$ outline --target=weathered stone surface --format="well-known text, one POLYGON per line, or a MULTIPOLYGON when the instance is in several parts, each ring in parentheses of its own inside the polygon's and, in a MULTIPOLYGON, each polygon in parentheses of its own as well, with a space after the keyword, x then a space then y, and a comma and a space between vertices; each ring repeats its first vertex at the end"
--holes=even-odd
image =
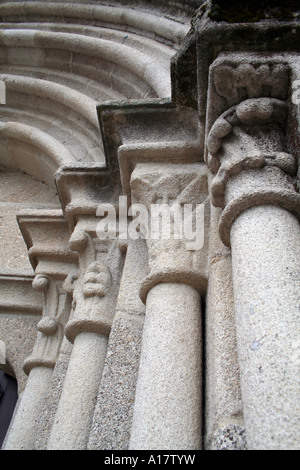
POLYGON ((145 240, 124 240, 126 251, 126 257, 117 301, 116 314, 109 339, 107 355, 93 419, 93 424, 89 440, 88 448, 93 450, 98 449, 115 449, 119 450, 128 449, 130 438, 137 377, 140 359, 141 341, 144 321, 145 307, 140 298, 139 293, 142 278, 147 272, 147 252, 145 240))
POLYGON ((46 450, 48 441, 55 417, 55 416, 60 398, 65 377, 68 367, 72 345, 65 339, 62 345, 61 351, 52 374, 51 384, 45 398, 42 412, 38 424, 38 426, 35 447, 36 450, 46 450))
POLYGON ((98 395, 88 447, 91 450, 127 450, 129 446, 137 377, 141 346, 141 339, 143 327, 144 317, 131 314, 127 315, 124 314, 116 319, 112 328, 100 390, 98 395))
MULTIPOLYGON (((295 1, 196 0, 181 1, 133 0, 108 1, 72 0, 6 1, 0 4, 0 351, 7 354, 0 368, 17 378, 20 399, 3 448, 17 449, 89 449, 93 450, 164 449, 192 450, 299 449, 299 321, 300 115, 299 4, 295 1), (198 250, 189 239, 167 239, 168 226, 158 228, 158 238, 145 236, 145 221, 133 237, 126 229, 136 222, 132 204, 138 204, 141 211, 148 214, 154 204, 166 207, 199 205, 198 250), (113 239, 99 240, 98 223, 107 221, 112 213, 118 221, 113 239)), ((178 233, 178 212, 169 220, 174 234, 178 233)))
POLYGON ((247 450, 247 446, 244 427, 236 425, 228 425, 217 431, 214 437, 214 441, 211 450, 227 450, 231 451, 236 450, 234 451, 241 450, 247 450))
POLYGON ((299 382, 298 369, 299 365, 298 332, 300 287, 299 280, 299 243, 299 223, 293 215, 283 209, 271 206, 261 206, 247 211, 238 218, 232 230, 232 240, 235 246, 232 250, 233 258, 234 282, 239 357, 241 372, 242 392, 248 449, 296 449, 300 446, 297 439, 299 424, 299 400, 298 396, 299 382), (248 269, 247 280, 245 284, 245 273, 248 269))
POLYGON ((129 448, 133 450, 148 449, 158 450, 163 449, 199 450, 202 446, 201 425, 201 390, 202 386, 201 367, 201 312, 200 297, 196 290, 186 284, 160 283, 151 289, 147 298, 145 326, 143 334, 141 358, 134 411, 132 431, 129 448))
POLYGON ((227 448, 231 444, 224 433, 224 420, 228 425, 228 431, 232 429, 231 435, 234 442, 235 429, 243 430, 243 406, 240 387, 240 375, 237 351, 236 330, 232 278, 232 262, 230 250, 221 243, 218 231, 218 224, 221 211, 213 206, 211 212, 210 241, 210 265, 206 303, 205 328, 205 357, 206 361, 205 374, 205 449, 227 448))
POLYGON ((252 1, 249 5, 239 0, 211 0, 210 4, 209 17, 217 21, 226 21, 231 23, 254 22, 261 20, 274 19, 282 21, 289 20, 293 20, 300 14, 299 9, 299 3, 295 0, 287 0, 284 4, 279 0, 264 0, 262 1, 258 0, 252 1))
POLYGON ((290 325, 297 322, 300 286, 297 275, 299 255, 296 239, 299 235, 299 219, 300 199, 296 188, 297 158, 289 153, 286 144, 287 114, 287 89, 288 85, 287 64, 277 64, 272 67, 265 61, 255 67, 249 62, 247 77, 238 57, 235 68, 231 68, 223 55, 225 62, 219 61, 219 77, 215 72, 212 87, 216 87, 218 94, 226 98, 228 110, 222 113, 222 105, 213 104, 210 108, 213 117, 218 109, 222 114, 209 129, 207 139, 207 162, 215 176, 212 181, 211 192, 213 204, 223 209, 219 226, 220 236, 226 246, 231 246, 238 357, 241 376, 241 386, 247 445, 249 449, 297 448, 298 444, 294 437, 299 433, 299 402, 295 395, 298 385, 294 368, 299 361, 294 352, 294 346, 299 340, 296 329, 289 330, 285 322, 290 325), (234 106, 230 100, 239 100, 235 92, 223 91, 220 79, 222 70, 225 75, 230 74, 234 82, 237 77, 240 90, 239 104, 234 106), (283 388, 286 392, 283 402, 280 395, 283 388), (275 79, 268 85, 270 75, 275 79), (253 72, 258 80, 253 80, 253 72), (276 80, 279 73, 281 80, 276 80), (291 420, 286 417, 293 415, 291 420))

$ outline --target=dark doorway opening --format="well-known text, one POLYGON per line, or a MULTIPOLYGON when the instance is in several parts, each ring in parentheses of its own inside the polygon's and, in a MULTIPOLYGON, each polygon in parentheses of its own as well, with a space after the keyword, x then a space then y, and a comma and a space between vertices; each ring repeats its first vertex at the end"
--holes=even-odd
POLYGON ((10 423, 12 418, 15 407, 18 397, 18 392, 17 381, 11 376, 4 372, 0 371, 0 448, 1 448, 10 423))

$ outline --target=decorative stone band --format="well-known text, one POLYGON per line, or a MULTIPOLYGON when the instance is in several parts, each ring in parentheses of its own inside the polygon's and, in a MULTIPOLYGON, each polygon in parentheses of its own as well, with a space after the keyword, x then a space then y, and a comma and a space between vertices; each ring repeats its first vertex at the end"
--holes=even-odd
POLYGON ((300 194, 292 191, 282 189, 262 190, 262 189, 251 194, 244 195, 239 198, 234 200, 227 205, 221 216, 219 224, 219 231, 221 240, 226 246, 230 247, 230 230, 234 222, 239 215, 248 209, 263 205, 274 205, 282 208, 290 212, 300 220, 300 194))
POLYGON ((284 138, 284 130, 287 112, 287 104, 280 100, 272 98, 259 98, 247 100, 238 105, 231 108, 221 115, 212 127, 207 140, 208 155, 207 162, 210 169, 216 175, 213 180, 211 191, 213 206, 224 208, 220 221, 219 229, 221 238, 225 245, 230 246, 230 229, 237 216, 247 209, 255 206, 269 204, 276 205, 292 212, 296 217, 300 218, 300 195, 296 192, 293 179, 297 172, 297 161, 294 156, 286 152, 283 144, 284 138))
POLYGON ((140 289, 140 297, 143 303, 146 304, 147 295, 150 290, 155 286, 162 283, 175 283, 188 285, 192 287, 202 295, 205 293, 207 284, 207 276, 202 272, 198 272, 191 267, 191 268, 182 267, 181 269, 177 271, 173 268, 174 269, 160 269, 156 271, 151 271, 151 273, 142 281, 140 289))
POLYGON ((107 319, 106 315, 101 315, 101 313, 96 307, 96 302, 94 302, 93 305, 94 318, 77 318, 69 321, 65 329, 65 334, 68 340, 73 344, 78 334, 83 333, 94 333, 108 337, 110 333, 112 321, 107 319))

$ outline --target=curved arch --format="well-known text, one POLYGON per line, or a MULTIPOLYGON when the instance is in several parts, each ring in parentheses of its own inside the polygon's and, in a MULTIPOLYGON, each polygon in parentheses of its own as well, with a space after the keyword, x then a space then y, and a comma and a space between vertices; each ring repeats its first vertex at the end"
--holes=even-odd
POLYGON ((5 83, 7 91, 18 92, 43 97, 49 98, 55 102, 62 103, 86 118, 91 123, 98 129, 99 127, 96 110, 96 101, 81 93, 66 86, 47 80, 28 77, 4 74, 0 74, 0 79, 5 83))
POLYGON ((170 94, 170 75, 169 70, 162 66, 159 62, 155 65, 155 59, 142 52, 135 50, 133 54, 133 49, 125 44, 120 45, 109 40, 83 36, 72 33, 62 33, 34 30, 11 30, 10 29, 0 31, 0 46, 19 48, 37 48, 43 50, 48 49, 64 50, 73 53, 78 53, 87 57, 96 57, 120 66, 143 80, 151 86, 156 93, 158 97, 168 97, 170 94))
MULTIPOLYGON (((2 20, 0 27, 0 80, 5 82, 7 93, 7 103, 2 109, 0 120, 0 134, 2 142, 6 142, 12 153, 12 165, 44 181, 50 182, 55 169, 67 162, 103 162, 104 155, 96 108, 101 101, 155 98, 166 98, 171 96, 170 62, 190 28, 190 21, 182 13, 177 3, 169 8, 168 1, 154 8, 147 1, 133 7, 121 4, 109 5, 102 2, 75 0, 64 2, 58 0, 42 1, 11 1, 0 4, 0 16, 2 20), (22 157, 21 142, 24 146, 24 156, 22 157)), ((9 157, 2 144, 2 160, 9 164, 9 157)))
POLYGON ((110 87, 101 82, 76 74, 71 71, 65 71, 42 67, 31 67, 24 65, 9 65, 9 74, 7 70, 8 67, 0 64, 0 72, 1 76, 8 76, 12 75, 20 77, 37 79, 50 82, 59 85, 63 85, 71 90, 77 91, 87 97, 96 101, 117 100, 124 100, 126 99, 125 95, 110 87))
POLYGON ((107 24, 120 25, 125 30, 126 26, 134 28, 139 31, 155 34, 164 39, 178 44, 183 40, 189 29, 188 25, 165 17, 163 18, 149 12, 136 10, 118 6, 99 5, 74 3, 68 4, 59 2, 53 3, 48 2, 38 4, 34 2, 27 1, 21 2, 5 3, 0 6, 0 14, 4 20, 13 16, 15 19, 19 17, 25 18, 39 17, 44 19, 50 17, 62 22, 69 18, 76 20, 83 20, 92 22, 99 21, 107 24))
MULTIPOLYGON (((22 365, 22 361, 16 360, 16 358, 13 358, 13 355, 10 349, 7 351, 6 364, 4 364, 0 365, 0 371, 5 373, 12 377, 16 381, 18 394, 22 393, 25 387, 27 379, 27 376, 25 376, 22 365)), ((1 444, 0 447, 1 449, 1 444)))
POLYGON ((9 374, 0 370, 0 434, 0 448, 1 448, 9 427, 18 398, 18 384, 16 379, 9 374))
POLYGON ((0 123, 0 134, 4 137, 21 141, 30 144, 35 147, 36 147, 48 155, 54 163, 58 166, 76 161, 71 152, 67 150, 65 146, 52 137, 40 130, 27 125, 13 122, 8 122, 6 123, 0 123))
POLYGON ((57 169, 63 164, 72 163, 76 160, 70 151, 61 143, 46 133, 38 129, 28 125, 15 122, 8 122, 4 123, 0 123, 0 141, 4 139, 5 143, 6 155, 4 149, 1 153, 0 161, 7 168, 19 169, 30 175, 35 177, 40 180, 45 182, 50 186, 54 186, 54 175, 57 169), (24 144, 30 149, 27 153, 24 144))
POLYGON ((1 364, 0 362, 0 371, 1 371, 11 376, 17 380, 16 372, 15 371, 10 360, 7 353, 5 360, 6 360, 5 364, 1 364))

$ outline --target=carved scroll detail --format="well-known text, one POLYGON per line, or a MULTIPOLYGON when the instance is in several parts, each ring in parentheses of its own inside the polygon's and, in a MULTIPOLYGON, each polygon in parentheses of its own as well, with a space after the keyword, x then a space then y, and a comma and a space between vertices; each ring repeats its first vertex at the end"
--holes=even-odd
POLYGON ((230 246, 230 229, 237 216, 242 212, 252 207, 263 204, 273 204, 284 208, 300 218, 300 206, 299 195, 294 187, 298 164, 296 156, 291 154, 286 147, 286 130, 288 111, 287 95, 289 82, 289 67, 283 63, 270 63, 259 56, 253 58, 253 63, 245 63, 243 58, 238 54, 229 58, 223 57, 217 60, 212 67, 211 78, 212 83, 211 96, 210 115, 208 116, 209 130, 206 140, 207 153, 206 162, 214 176, 211 187, 211 196, 212 204, 223 209, 219 227, 220 236, 225 245, 230 246))
POLYGON ((283 130, 286 120, 287 104, 280 100, 268 98, 247 100, 223 113, 213 126, 207 138, 208 157, 207 162, 211 171, 217 174, 212 183, 212 199, 214 206, 225 208, 224 194, 227 182, 232 177, 246 170, 260 169, 267 166, 279 167, 286 175, 295 176, 297 171, 297 159, 285 150, 283 143, 283 130), (226 158, 224 158, 224 149, 226 149, 226 158), (256 130, 251 132, 251 127, 256 130))
POLYGON ((31 356, 24 361, 24 370, 28 375, 32 368, 40 366, 45 367, 54 368, 59 352, 60 345, 63 337, 63 326, 61 320, 63 312, 63 304, 61 307, 59 300, 60 295, 59 288, 56 282, 48 276, 43 274, 37 274, 33 282, 33 289, 43 293, 43 315, 37 326, 38 332, 36 342, 31 356))

